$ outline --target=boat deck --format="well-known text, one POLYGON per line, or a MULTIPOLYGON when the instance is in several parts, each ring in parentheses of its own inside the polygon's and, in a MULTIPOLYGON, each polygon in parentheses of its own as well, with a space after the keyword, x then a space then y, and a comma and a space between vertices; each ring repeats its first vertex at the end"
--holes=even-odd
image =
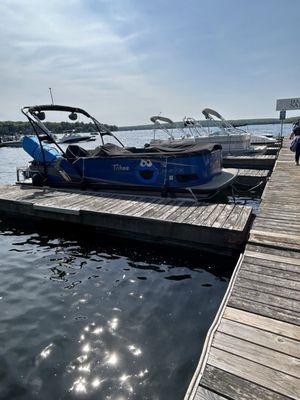
POLYGON ((159 197, 149 197, 133 195, 108 194, 99 192, 67 191, 33 187, 29 185, 1 185, 0 190, 0 213, 26 218, 32 217, 41 219, 74 223, 86 227, 92 228, 116 235, 146 241, 170 244, 178 246, 215 251, 225 254, 231 254, 242 246, 246 240, 251 219, 251 207, 231 204, 208 204, 185 200, 166 199, 159 197))
POLYGON ((293 154, 286 146, 281 150, 273 173, 265 189, 258 215, 254 222, 246 249, 234 272, 226 294, 213 324, 208 334, 198 366, 184 400, 221 400, 225 399, 244 400, 271 400, 300 399, 300 217, 300 168, 294 165, 293 154))

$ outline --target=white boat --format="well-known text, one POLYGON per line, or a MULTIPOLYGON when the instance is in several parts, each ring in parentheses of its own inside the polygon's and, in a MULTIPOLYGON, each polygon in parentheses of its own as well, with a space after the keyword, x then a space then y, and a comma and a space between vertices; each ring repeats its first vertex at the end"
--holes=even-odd
POLYGON ((58 141, 59 144, 62 144, 67 143, 67 144, 80 142, 85 141, 94 141, 95 139, 95 138, 88 134, 82 135, 78 133, 72 132, 68 133, 65 133, 58 141))
POLYGON ((220 114, 214 110, 209 108, 205 108, 202 112, 206 119, 214 122, 214 124, 217 128, 217 131, 214 132, 215 135, 220 135, 224 134, 235 135, 250 134, 250 144, 255 145, 265 145, 275 143, 276 139, 266 136, 268 134, 259 134, 244 130, 240 128, 235 127, 231 124, 220 114))
POLYGON ((184 122, 185 128, 181 129, 169 129, 169 126, 172 126, 173 121, 168 118, 160 116, 154 116, 149 119, 155 124, 154 133, 154 139, 150 141, 150 146, 174 144, 174 143, 189 144, 195 143, 204 145, 212 143, 216 143, 221 145, 223 155, 242 155, 254 153, 264 153, 266 150, 266 146, 261 146, 254 148, 251 144, 251 134, 241 130, 237 132, 236 129, 233 133, 230 129, 225 130, 223 128, 213 132, 211 129, 205 129, 200 122, 192 118, 184 118, 184 122), (168 139, 156 139, 156 129, 159 129, 168 135, 168 139), (168 124, 168 130, 165 125, 160 122, 164 122, 168 124))

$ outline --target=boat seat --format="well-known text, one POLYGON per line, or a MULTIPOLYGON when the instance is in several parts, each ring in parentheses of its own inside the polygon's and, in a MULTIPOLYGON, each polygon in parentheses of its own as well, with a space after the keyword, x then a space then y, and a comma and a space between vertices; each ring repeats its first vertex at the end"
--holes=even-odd
POLYGON ((68 160, 72 162, 81 157, 87 157, 90 155, 88 151, 81 147, 77 145, 69 145, 66 150, 66 155, 68 160))
POLYGON ((111 143, 107 143, 103 145, 96 147, 97 148, 90 153, 94 157, 105 157, 121 155, 132 154, 132 151, 123 147, 111 143))

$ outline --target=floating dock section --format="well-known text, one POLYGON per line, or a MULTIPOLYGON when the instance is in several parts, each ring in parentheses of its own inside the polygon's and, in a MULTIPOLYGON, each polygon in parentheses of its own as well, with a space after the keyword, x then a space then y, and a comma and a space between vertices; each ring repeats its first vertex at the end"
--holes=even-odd
POLYGON ((227 156, 223 158, 223 164, 225 168, 241 168, 262 169, 271 169, 274 167, 276 160, 276 155, 246 155, 244 156, 227 156))
POLYGON ((265 189, 258 215, 254 222, 246 249, 235 270, 227 291, 215 320, 207 336, 199 364, 185 396, 185 400, 271 400, 300 399, 300 166, 295 166, 294 156, 286 143, 281 150, 273 173, 265 189))
POLYGON ((49 188, 39 188, 26 185, 1 185, 0 190, 0 213, 26 219, 36 218, 43 220, 59 221, 73 223, 81 226, 103 231, 118 236, 163 244, 169 244, 187 248, 202 249, 223 254, 230 254, 239 250, 246 241, 251 220, 251 207, 231 204, 205 204, 188 200, 179 200, 130 195, 108 194, 97 192, 69 191, 57 190, 49 188))
POLYGON ((247 185, 255 185, 261 182, 266 183, 271 171, 269 170, 265 170, 245 169, 239 169, 237 179, 234 185, 239 183, 247 185))

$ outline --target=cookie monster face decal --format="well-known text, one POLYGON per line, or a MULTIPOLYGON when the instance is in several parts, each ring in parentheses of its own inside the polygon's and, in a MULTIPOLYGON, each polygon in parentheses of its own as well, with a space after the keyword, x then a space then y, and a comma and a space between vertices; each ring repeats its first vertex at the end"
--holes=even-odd
POLYGON ((137 167, 136 172, 138 179, 144 183, 152 183, 156 182, 159 172, 159 171, 151 161, 152 160, 147 159, 147 160, 142 159, 137 167))

